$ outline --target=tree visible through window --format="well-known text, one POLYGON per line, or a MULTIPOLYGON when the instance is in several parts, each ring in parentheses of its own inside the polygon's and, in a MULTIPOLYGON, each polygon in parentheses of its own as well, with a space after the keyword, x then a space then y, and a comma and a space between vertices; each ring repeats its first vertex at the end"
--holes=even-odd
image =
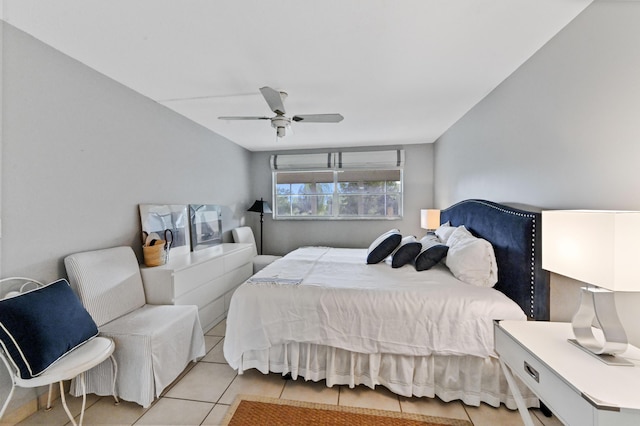
POLYGON ((388 170, 359 170, 274 172, 275 218, 296 218, 357 219, 402 218, 402 171, 398 169, 388 170))

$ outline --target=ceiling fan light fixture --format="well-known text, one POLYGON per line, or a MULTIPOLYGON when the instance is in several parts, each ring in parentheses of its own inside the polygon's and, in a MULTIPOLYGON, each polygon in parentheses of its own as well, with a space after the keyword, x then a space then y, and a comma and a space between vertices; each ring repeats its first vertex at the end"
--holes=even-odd
POLYGON ((286 135, 286 128, 290 126, 291 122, 291 119, 279 115, 271 119, 271 124, 276 130, 277 137, 281 138, 286 135))

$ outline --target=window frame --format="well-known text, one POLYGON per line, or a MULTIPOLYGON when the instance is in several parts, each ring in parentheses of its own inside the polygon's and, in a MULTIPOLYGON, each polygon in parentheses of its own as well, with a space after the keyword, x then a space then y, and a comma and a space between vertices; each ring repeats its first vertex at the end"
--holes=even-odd
MULTIPOLYGON (((292 169, 272 171, 272 199, 274 205, 272 209, 272 218, 275 220, 349 220, 402 220, 404 215, 404 172, 403 167, 366 168, 358 167, 359 168, 329 169, 302 169, 298 170, 292 169), (278 215, 278 198, 284 195, 278 193, 278 188, 277 178, 278 174, 295 174, 314 174, 318 173, 333 174, 333 191, 330 195, 332 212, 331 215, 278 215), (396 192, 387 192, 386 187, 383 192, 368 192, 349 194, 341 194, 338 189, 340 180, 339 177, 341 173, 370 173, 378 174, 385 171, 394 172, 399 172, 399 190, 396 192), (385 197, 392 196, 397 196, 398 200, 397 202, 398 210, 397 214, 390 216, 379 216, 361 215, 347 216, 339 214, 340 198, 341 195, 366 197, 367 196, 381 195, 385 197)), ((313 197, 327 196, 315 191, 306 195, 313 197)), ((309 183, 319 184, 311 178, 309 183)), ((290 197, 295 194, 287 194, 290 197)))

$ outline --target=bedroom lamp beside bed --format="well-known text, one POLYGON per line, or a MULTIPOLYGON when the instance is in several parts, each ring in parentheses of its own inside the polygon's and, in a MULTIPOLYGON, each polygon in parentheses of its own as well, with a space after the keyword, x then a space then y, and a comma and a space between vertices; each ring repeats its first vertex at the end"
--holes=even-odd
POLYGON ((439 227, 441 223, 440 222, 440 210, 436 209, 421 209, 420 213, 421 223, 421 228, 429 231, 433 231, 439 227))
POLYGON ((543 231, 542 236, 542 268, 586 283, 581 289, 581 299, 579 307, 572 320, 572 325, 576 340, 568 340, 609 365, 635 365, 619 356, 627 349, 628 343, 626 334, 617 314, 613 292, 640 292, 640 246, 638 242, 640 238, 640 212, 619 211, 559 210, 542 212, 543 231), (600 325, 603 337, 594 335, 592 324, 595 318, 600 325))

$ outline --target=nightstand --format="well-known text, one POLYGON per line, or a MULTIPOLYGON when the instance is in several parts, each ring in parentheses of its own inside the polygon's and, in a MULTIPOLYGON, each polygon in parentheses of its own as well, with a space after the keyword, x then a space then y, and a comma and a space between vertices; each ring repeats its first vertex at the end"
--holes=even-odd
POLYGON ((495 348, 524 422, 526 426, 534 425, 513 378, 512 373, 528 386, 538 397, 564 424, 572 426, 640 425, 640 349, 632 346, 622 356, 634 362, 634 366, 609 366, 566 341, 574 337, 571 324, 539 321, 496 321, 494 325, 495 348))

